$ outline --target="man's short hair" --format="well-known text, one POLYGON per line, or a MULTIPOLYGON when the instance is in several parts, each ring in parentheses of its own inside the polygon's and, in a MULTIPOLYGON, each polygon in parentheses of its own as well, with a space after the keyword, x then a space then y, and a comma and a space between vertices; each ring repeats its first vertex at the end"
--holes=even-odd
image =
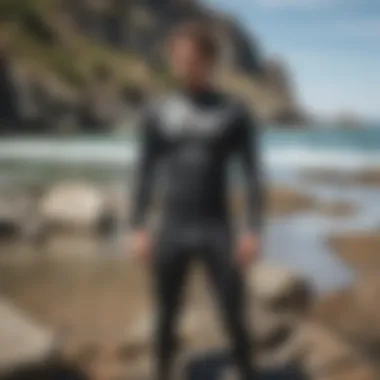
POLYGON ((179 38, 187 39, 191 41, 196 45, 203 57, 209 60, 214 61, 218 59, 219 53, 219 45, 216 38, 214 34, 214 30, 209 25, 204 22, 200 21, 188 21, 177 26, 172 32, 170 36, 170 41, 173 41, 179 38))

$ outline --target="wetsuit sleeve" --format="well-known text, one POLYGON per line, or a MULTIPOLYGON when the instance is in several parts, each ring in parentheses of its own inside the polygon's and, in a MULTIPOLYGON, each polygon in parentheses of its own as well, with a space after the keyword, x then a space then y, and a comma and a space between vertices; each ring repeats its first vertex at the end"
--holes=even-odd
POLYGON ((241 163, 246 191, 246 222, 249 229, 259 232, 262 229, 264 208, 264 194, 261 156, 260 151, 258 123, 248 110, 243 109, 239 116, 236 128, 237 134, 236 139, 237 153, 241 163))
POLYGON ((144 226, 146 220, 146 216, 151 202, 154 189, 157 165, 162 151, 162 141, 157 124, 157 118, 155 114, 150 108, 144 111, 139 124, 140 142, 140 153, 138 158, 135 188, 131 199, 132 211, 130 223, 132 228, 136 229, 144 226))

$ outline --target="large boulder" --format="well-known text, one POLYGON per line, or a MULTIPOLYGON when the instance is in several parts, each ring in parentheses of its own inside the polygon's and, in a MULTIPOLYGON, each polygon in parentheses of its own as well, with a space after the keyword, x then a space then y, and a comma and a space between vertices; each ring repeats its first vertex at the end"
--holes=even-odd
POLYGON ((42 327, 24 315, 11 304, 0 298, 0 374, 6 373, 16 368, 27 365, 44 362, 52 355, 54 347, 54 337, 52 332, 42 327))
POLYGON ((101 190, 85 182, 61 182, 52 187, 42 198, 40 206, 40 214, 47 227, 62 228, 66 230, 86 230, 91 231, 97 228, 106 210, 106 198, 101 190))
POLYGON ((321 379, 353 379, 374 380, 376 377, 373 369, 369 363, 357 349, 343 338, 327 328, 316 323, 311 322, 307 322, 300 325, 295 339, 293 343, 295 348, 297 347, 299 357, 306 371, 312 378, 321 379))
POLYGON ((378 274, 376 272, 359 277, 353 286, 343 291, 338 292, 330 297, 324 297, 316 304, 315 313, 317 318, 327 325, 338 331, 345 336, 365 353, 373 362, 378 363, 378 359, 380 350, 380 322, 378 301, 380 296, 380 282, 378 274))

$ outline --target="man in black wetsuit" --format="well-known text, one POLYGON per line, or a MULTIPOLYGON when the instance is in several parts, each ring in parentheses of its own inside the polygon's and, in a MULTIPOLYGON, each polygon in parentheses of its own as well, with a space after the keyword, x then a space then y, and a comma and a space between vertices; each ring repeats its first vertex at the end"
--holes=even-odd
POLYGON ((256 126, 247 109, 240 101, 217 90, 211 80, 217 56, 217 45, 205 25, 189 23, 177 30, 169 44, 171 69, 180 85, 180 89, 158 100, 146 110, 141 126, 142 138, 142 155, 140 159, 136 193, 133 200, 134 210, 132 217, 134 250, 140 256, 151 258, 154 275, 156 298, 158 302, 158 321, 156 341, 157 380, 166 380, 170 378, 172 359, 176 346, 175 329, 186 273, 192 260, 197 258, 203 262, 216 291, 226 329, 233 343, 233 354, 242 380, 254 379, 249 334, 244 324, 243 309, 243 267, 251 261, 258 252, 262 210, 261 187, 259 179, 259 164, 256 126), (240 161, 245 173, 247 200, 245 228, 235 245, 235 233, 229 213, 228 201, 227 174, 229 163, 234 156, 240 161), (146 226, 146 217, 150 202, 158 164, 163 167, 167 186, 163 203, 162 218, 157 236, 153 239, 146 226))

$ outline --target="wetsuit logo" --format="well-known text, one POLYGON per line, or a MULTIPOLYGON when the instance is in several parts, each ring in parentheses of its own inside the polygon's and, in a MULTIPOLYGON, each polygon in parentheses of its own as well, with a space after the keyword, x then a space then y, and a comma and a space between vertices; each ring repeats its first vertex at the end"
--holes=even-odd
POLYGON ((176 135, 181 134, 184 132, 187 122, 190 118, 190 111, 187 106, 183 102, 177 101, 173 101, 167 105, 164 111, 164 121, 163 125, 166 132, 170 135, 176 135))
POLYGON ((181 135, 200 137, 212 137, 221 130, 222 125, 224 124, 225 114, 222 110, 212 110, 208 111, 200 110, 182 101, 176 100, 178 101, 172 100, 164 110, 164 120, 163 125, 165 132, 172 136, 183 136, 181 135))

